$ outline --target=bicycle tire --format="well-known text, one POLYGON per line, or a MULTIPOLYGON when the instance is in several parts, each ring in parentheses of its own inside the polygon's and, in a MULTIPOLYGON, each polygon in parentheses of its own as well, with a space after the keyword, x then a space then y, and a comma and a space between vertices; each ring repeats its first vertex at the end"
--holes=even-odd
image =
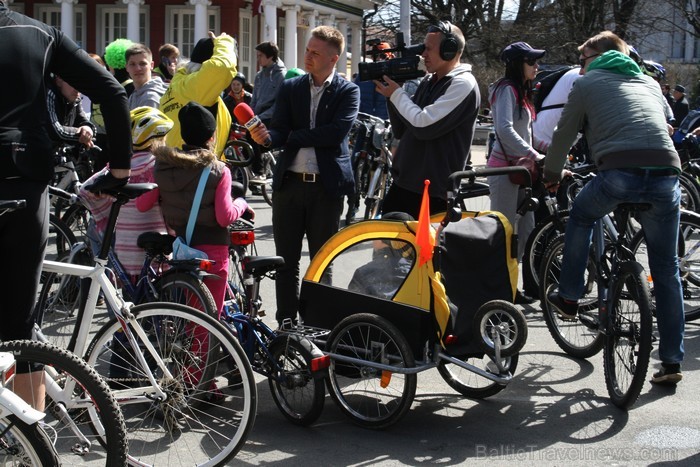
POLYGON ((176 272, 172 273, 167 273, 158 279, 156 286, 158 293, 158 301, 164 302, 175 303, 188 306, 203 312, 212 317, 218 318, 218 310, 214 299, 211 293, 205 284, 198 278, 186 272, 176 272))
POLYGON ((621 263, 619 275, 613 287, 609 311, 612 315, 612 328, 607 332, 603 356, 605 380, 609 396, 614 405, 622 409, 629 409, 636 401, 646 380, 652 346, 653 321, 650 304, 650 298, 645 275, 642 266, 637 262, 621 263))
MULTIPOLYGON (((598 353, 603 347, 605 342, 604 335, 596 330, 592 330, 581 321, 581 317, 597 322, 597 305, 594 310, 580 311, 578 319, 568 320, 560 317, 556 311, 548 304, 546 297, 548 291, 555 287, 558 283, 564 245, 564 235, 562 234, 553 240, 543 259, 540 272, 540 285, 541 307, 544 315, 544 319, 550 334, 559 347, 570 356, 577 358, 588 358, 598 353)), ((586 294, 586 302, 597 304, 597 290, 595 280, 595 268, 593 260, 590 256, 587 269, 586 294)))
MULTIPOLYGON (((464 396, 471 399, 481 399, 492 396, 503 390, 506 386, 483 377, 473 372, 442 359, 438 364, 438 372, 449 386, 464 396)), ((462 359, 462 361, 495 374, 499 371, 492 357, 486 355, 481 358, 471 357, 462 359)), ((501 360, 505 370, 514 375, 518 363, 519 357, 518 353, 501 360)))
POLYGON ((73 206, 69 207, 61 217, 61 219, 71 230, 74 234, 77 241, 88 243, 87 231, 91 213, 86 207, 81 204, 74 204, 73 206))
POLYGON ((518 354, 527 341, 528 330, 526 318, 522 312, 510 303, 502 300, 492 300, 482 305, 476 312, 473 318, 473 338, 482 351, 489 355, 494 355, 495 349, 495 343, 492 334, 495 330, 500 346, 501 357, 507 357, 518 354))
POLYGON ((272 206, 273 198, 273 193, 272 180, 274 172, 276 165, 276 161, 275 157, 271 154, 264 154, 263 159, 265 164, 266 182, 261 187, 261 193, 263 198, 269 206, 272 206))
POLYGON ((548 247, 556 236, 564 233, 565 224, 568 219, 568 211, 560 211, 559 213, 550 215, 537 224, 529 236, 525 245, 522 259, 523 287, 525 294, 537 299, 541 299, 539 292, 539 276, 542 260, 548 247))
POLYGON ((69 227, 64 222, 54 215, 50 213, 49 218, 49 235, 45 252, 45 259, 50 260, 59 261, 63 256, 63 258, 67 257, 73 244, 77 243, 77 239, 69 227))
MULTIPOLYGON (((152 371, 169 397, 162 402, 142 397, 137 401, 134 395, 151 394, 153 389, 140 366, 132 360, 122 358, 121 362, 133 377, 127 388, 123 385, 114 391, 116 399, 122 406, 126 421, 130 455, 139 462, 155 465, 167 464, 175 455, 184 464, 203 466, 225 465, 241 448, 254 424, 257 405, 257 394, 253 372, 245 354, 236 338, 217 320, 192 308, 172 303, 149 303, 132 307, 130 311, 148 335, 157 352, 172 374, 172 378, 167 377, 158 366, 152 371), (195 345, 202 344, 202 334, 193 334, 192 329, 201 329, 208 340, 205 362, 195 345), (241 378, 231 378, 230 361, 239 372, 241 378), (190 379, 200 371, 202 376, 193 385, 190 379), (177 453, 168 450, 177 445, 177 453)), ((112 336, 121 329, 118 322, 112 321, 99 330, 88 347, 86 360, 109 382, 112 356, 124 350, 112 336)), ((146 359, 149 365, 154 365, 154 357, 149 354, 146 359)))
MULTIPOLYGON (((680 217, 678 247, 680 275, 684 302, 684 318, 686 322, 700 318, 700 214, 683 210, 680 217)), ((632 239, 629 247, 635 256, 635 260, 639 262, 649 271, 648 265, 646 244, 643 232, 639 230, 632 239)), ((648 283, 653 297, 653 282, 648 283)), ((651 275, 647 279, 652 280, 651 275)), ((652 310, 655 308, 652 302, 652 310)))
POLYGON ((0 343, 0 351, 12 353, 17 363, 31 362, 44 365, 45 369, 60 388, 64 389, 67 383, 75 383, 75 388, 71 399, 45 400, 46 416, 43 421, 47 431, 60 458, 60 464, 48 465, 87 465, 89 459, 99 455, 104 458, 105 465, 117 467, 125 465, 127 458, 126 428, 120 407, 107 385, 89 365, 70 352, 49 344, 31 341, 8 341, 0 343), (85 446, 71 429, 61 418, 61 408, 66 408, 67 413, 85 438, 90 442, 90 447, 85 446), (84 448, 89 448, 91 455, 86 458, 84 448), (97 446, 103 448, 96 451, 97 446))
POLYGON ((681 190, 681 207, 684 209, 695 212, 700 212, 700 187, 698 187, 698 182, 693 180, 691 176, 683 172, 679 177, 679 182, 681 190))
POLYGON ((61 461, 45 433, 37 422, 29 425, 14 415, 10 414, 0 420, 0 455, 0 465, 17 465, 39 467, 60 465, 61 461))
POLYGON ((315 378, 310 369, 312 356, 308 341, 304 342, 304 338, 288 334, 280 334, 269 346, 269 351, 273 361, 282 369, 282 374, 269 376, 268 381, 274 402, 286 418, 293 423, 302 426, 307 426, 315 422, 320 416, 324 408, 325 394, 325 384, 322 378, 315 378))
POLYGON ((247 167, 243 167, 229 166, 230 172, 231 170, 232 181, 240 183, 243 187, 243 196, 245 197, 247 193, 249 185, 250 180, 247 167))
MULTIPOLYGON (((409 410, 415 396, 417 381, 417 374, 404 374, 381 370, 359 364, 338 361, 332 358, 327 383, 330 395, 345 415, 358 425, 368 428, 381 429, 397 423, 409 410)), ((414 356, 404 336, 391 322, 377 315, 365 313, 359 313, 343 319, 333 330, 328 338, 327 349, 330 353, 353 357, 365 361, 385 363, 400 367, 410 368, 415 366, 414 356)))

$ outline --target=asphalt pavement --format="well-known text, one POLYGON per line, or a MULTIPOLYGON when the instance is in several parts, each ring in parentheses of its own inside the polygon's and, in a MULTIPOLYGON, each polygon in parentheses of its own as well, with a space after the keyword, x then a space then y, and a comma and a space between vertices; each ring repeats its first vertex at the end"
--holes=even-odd
MULTIPOLYGON (((622 411, 609 402, 604 380, 601 353, 585 361, 571 358, 558 348, 549 334, 539 309, 539 303, 521 308, 527 319, 529 335, 512 382, 501 393, 484 400, 468 400, 452 390, 434 369, 418 374, 418 389, 412 408, 399 423, 383 431, 371 431, 355 425, 341 413, 328 395, 321 418, 311 427, 298 427, 287 422, 272 401, 267 381, 258 376, 259 402, 257 420, 246 445, 231 465, 339 466, 464 465, 483 460, 498 465, 512 464, 544 466, 567 465, 700 465, 700 411, 695 383, 700 375, 700 321, 687 324, 683 381, 676 387, 659 387, 646 382, 639 399, 630 411, 622 411)), ((274 255, 271 228, 271 210, 258 195, 248 198, 256 213, 256 243, 260 255, 274 255)), ((262 294, 269 324, 274 325, 275 300, 273 281, 263 281, 262 294)), ((475 166, 484 162, 485 146, 475 146, 472 157, 475 166)), ((655 346, 647 380, 659 362, 655 346)), ((302 276, 309 262, 305 252, 301 267, 302 276)))

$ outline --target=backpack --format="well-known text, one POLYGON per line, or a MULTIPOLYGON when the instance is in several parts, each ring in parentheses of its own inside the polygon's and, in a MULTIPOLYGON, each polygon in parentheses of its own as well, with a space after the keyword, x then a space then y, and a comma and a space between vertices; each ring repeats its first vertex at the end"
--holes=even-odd
POLYGON ((575 67, 573 66, 566 66, 555 69, 539 71, 535 79, 533 89, 533 101, 536 113, 545 110, 565 107, 565 103, 543 106, 544 101, 560 78, 569 71, 575 67))

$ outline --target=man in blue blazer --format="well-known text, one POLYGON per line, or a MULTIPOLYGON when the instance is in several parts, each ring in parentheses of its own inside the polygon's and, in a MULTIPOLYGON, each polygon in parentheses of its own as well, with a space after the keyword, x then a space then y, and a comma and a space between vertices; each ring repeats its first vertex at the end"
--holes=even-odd
POLYGON ((256 143, 276 147, 284 147, 278 160, 273 179, 273 233, 277 255, 285 258, 285 266, 278 271, 276 282, 277 311, 276 318, 280 324, 287 318, 296 321, 299 298, 299 265, 304 234, 307 238, 311 259, 331 236, 337 232, 343 208, 343 197, 354 193, 354 179, 351 164, 348 134, 359 110, 359 88, 335 73, 335 66, 344 47, 344 37, 336 28, 321 26, 314 29, 307 45, 304 60, 308 74, 284 81, 277 96, 274 113, 269 128, 262 124, 252 130, 251 134, 256 143))

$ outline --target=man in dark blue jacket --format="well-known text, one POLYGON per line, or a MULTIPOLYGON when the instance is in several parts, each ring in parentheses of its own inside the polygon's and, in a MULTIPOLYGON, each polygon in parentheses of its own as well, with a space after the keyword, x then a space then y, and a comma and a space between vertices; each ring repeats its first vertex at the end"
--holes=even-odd
POLYGON ((337 29, 321 25, 313 30, 305 51, 305 68, 309 74, 284 81, 277 96, 273 117, 269 127, 261 125, 251 131, 251 136, 260 145, 271 139, 271 147, 283 147, 284 151, 279 157, 273 179, 273 233, 277 254, 285 258, 285 266, 278 271, 276 282, 277 312, 276 317, 279 323, 288 318, 296 321, 299 297, 299 266, 303 238, 306 233, 311 258, 329 238, 337 232, 343 207, 343 196, 354 193, 354 180, 351 165, 348 135, 359 109, 359 91, 356 85, 344 79, 335 72, 335 66, 344 47, 344 38, 337 29))

